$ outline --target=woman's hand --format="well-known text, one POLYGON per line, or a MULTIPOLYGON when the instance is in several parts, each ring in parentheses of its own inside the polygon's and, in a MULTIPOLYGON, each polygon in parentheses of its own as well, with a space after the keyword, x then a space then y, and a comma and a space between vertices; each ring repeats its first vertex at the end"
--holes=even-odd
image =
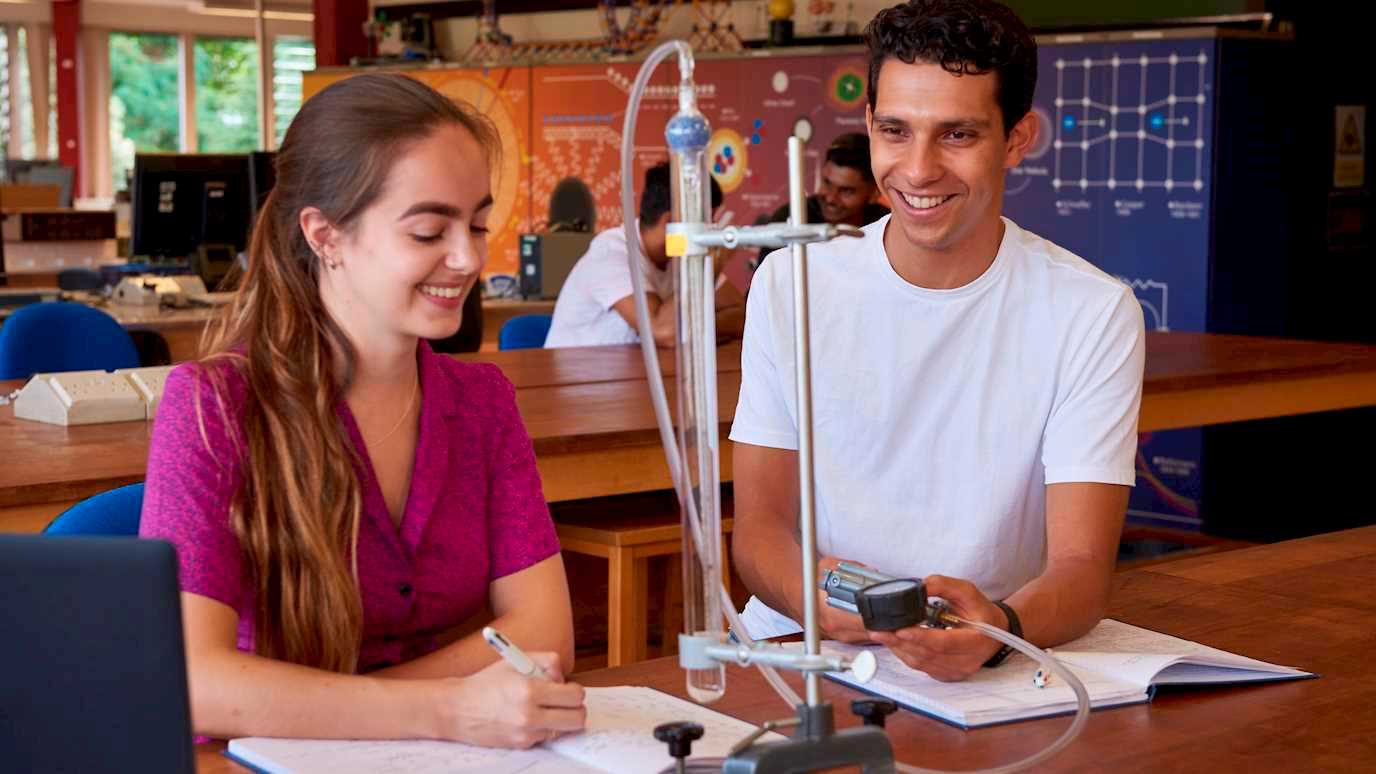
POLYGON ((586 722, 583 686, 564 682, 557 654, 537 651, 528 655, 551 677, 550 681, 529 678, 519 674, 503 661, 499 661, 467 677, 433 681, 439 689, 435 704, 438 718, 437 737, 488 747, 528 748, 563 734, 582 730, 586 722))

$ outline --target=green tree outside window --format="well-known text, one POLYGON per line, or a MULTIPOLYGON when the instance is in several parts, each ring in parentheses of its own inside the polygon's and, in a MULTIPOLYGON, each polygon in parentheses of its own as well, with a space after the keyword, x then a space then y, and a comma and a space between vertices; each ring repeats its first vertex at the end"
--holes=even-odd
POLYGON ((172 35, 116 33, 109 37, 111 84, 109 116, 112 172, 115 191, 126 190, 135 152, 174 152, 179 150, 178 39, 172 35))
POLYGON ((236 153, 249 152, 259 148, 259 122, 257 98, 258 74, 258 53, 255 41, 245 38, 203 38, 196 39, 195 52, 197 145, 200 152, 213 153, 236 153))

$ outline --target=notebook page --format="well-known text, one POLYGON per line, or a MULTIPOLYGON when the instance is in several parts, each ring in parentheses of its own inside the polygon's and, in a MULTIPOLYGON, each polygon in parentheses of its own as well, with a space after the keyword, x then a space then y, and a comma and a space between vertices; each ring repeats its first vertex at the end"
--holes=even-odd
MULTIPOLYGON (((736 743, 756 730, 755 726, 694 703, 645 687, 623 686, 615 688, 586 688, 587 728, 583 733, 566 736, 549 743, 549 748, 570 759, 608 772, 653 773, 673 764, 667 745, 654 739, 653 730, 659 724, 675 721, 689 721, 701 724, 705 731, 703 738, 694 742, 692 759, 724 757, 736 743)), ((764 740, 780 740, 782 735, 765 734, 764 740)), ((780 701, 780 717, 789 713, 780 701)))
MULTIPOLYGON (((912 709, 939 717, 959 725, 971 727, 1073 711, 1076 706, 1075 693, 1062 681, 1053 681, 1043 689, 1034 684, 1035 663, 1021 654, 1014 654, 999 668, 978 670, 974 675, 961 682, 941 682, 905 665, 889 649, 874 647, 873 651, 879 664, 878 674, 870 683, 861 685, 846 673, 828 673, 828 677, 868 692, 884 696, 912 709)), ((1069 663, 1068 668, 1083 682, 1095 708, 1147 700, 1145 689, 1069 663)), ((862 648, 828 640, 823 645, 823 651, 851 655, 862 648)))
MULTIPOLYGON (((1054 655, 1068 663, 1082 668, 1110 674, 1144 688, 1158 680, 1158 676, 1180 663, 1225 668, 1218 673, 1220 682, 1251 679, 1274 679, 1277 675, 1297 677, 1308 676, 1306 672, 1241 656, 1193 642, 1106 618, 1085 636, 1054 649, 1054 655), (1245 670, 1264 674, 1249 678, 1236 670, 1245 670)), ((1207 682, 1200 671, 1193 671, 1189 682, 1207 682)), ((1161 682, 1171 682, 1166 674, 1161 682)))
POLYGON ((231 756, 270 774, 377 774, 385 772, 416 774, 555 774, 562 772, 584 774, 598 770, 584 767, 544 749, 520 751, 477 747, 454 742, 423 740, 386 741, 259 738, 244 738, 230 741, 228 751, 231 756))

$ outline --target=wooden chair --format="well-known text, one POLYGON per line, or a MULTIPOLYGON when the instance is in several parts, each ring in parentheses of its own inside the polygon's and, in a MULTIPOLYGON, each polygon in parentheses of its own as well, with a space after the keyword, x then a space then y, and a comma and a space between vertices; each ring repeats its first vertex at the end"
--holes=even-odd
MULTIPOLYGON (((608 562, 608 667, 643 661, 647 656, 649 597, 649 563, 652 558, 669 557, 664 588, 664 655, 676 652, 677 634, 681 627, 681 530, 676 501, 671 491, 644 495, 630 495, 552 504, 551 509, 560 543, 565 551, 605 558, 608 562)), ((724 536, 730 534, 733 524, 732 502, 728 495, 722 503, 722 524, 724 536)), ((723 551, 723 574, 729 585, 729 551, 723 551)))

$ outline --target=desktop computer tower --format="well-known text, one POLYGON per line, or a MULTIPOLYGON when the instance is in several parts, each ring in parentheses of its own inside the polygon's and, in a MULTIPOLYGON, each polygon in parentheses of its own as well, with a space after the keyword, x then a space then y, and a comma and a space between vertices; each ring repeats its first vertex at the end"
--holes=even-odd
POLYGON ((546 232, 533 234, 523 234, 520 238, 520 289, 522 297, 529 298, 555 299, 579 258, 585 253, 594 235, 590 232, 546 232))

